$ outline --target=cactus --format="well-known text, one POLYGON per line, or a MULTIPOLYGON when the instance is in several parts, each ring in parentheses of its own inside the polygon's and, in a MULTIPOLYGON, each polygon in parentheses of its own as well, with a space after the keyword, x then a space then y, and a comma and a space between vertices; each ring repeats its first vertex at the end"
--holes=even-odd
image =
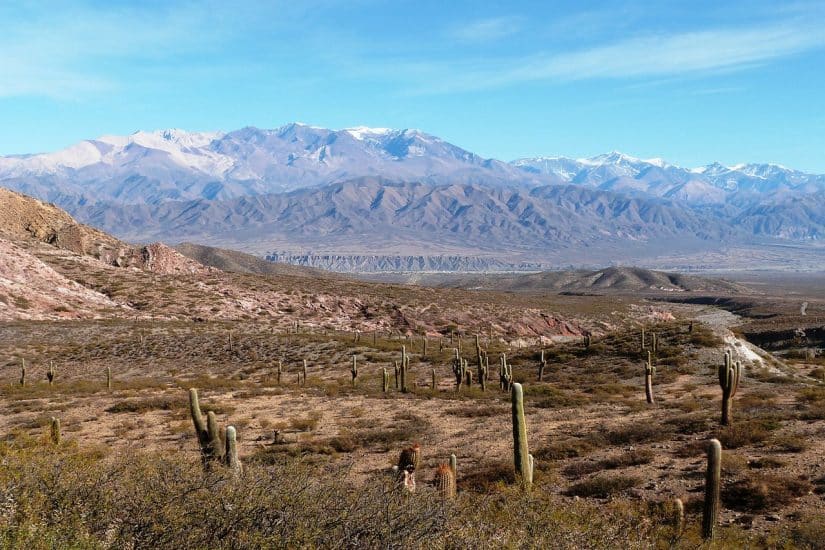
POLYGON ((449 460, 450 469, 451 469, 455 478, 457 479, 457 459, 455 454, 451 454, 449 460))
POLYGON ((21 373, 20 384, 21 386, 25 386, 26 382, 26 368, 25 359, 22 359, 21 368, 21 373))
POLYGON ((428 343, 427 337, 425 332, 422 337, 423 342, 422 343, 422 347, 423 351, 422 352, 422 357, 426 357, 427 355, 427 341, 428 343))
POLYGON ((229 351, 230 353, 233 352, 233 334, 231 330, 230 329, 228 336, 228 341, 229 351))
POLYGON ((280 386, 281 382, 281 378, 283 370, 282 361, 278 359, 277 376, 277 382, 280 386))
POLYGON ((190 410, 201 453, 202 460, 205 464, 216 457, 223 456, 223 446, 221 445, 219 432, 216 419, 214 414, 211 410, 207 415, 207 419, 204 419, 199 404, 198 392, 196 388, 190 388, 189 393, 190 410))
POLYGON ((692 335, 694 328, 694 322, 692 319, 689 323, 688 328, 688 333, 691 333, 692 335))
POLYGON ((113 388, 113 383, 111 367, 107 365, 106 370, 106 376, 107 388, 110 392, 113 388))
POLYGON ((702 529, 703 539, 713 539, 719 513, 720 482, 721 470, 721 456, 722 450, 721 443, 715 439, 710 439, 707 449, 707 466, 703 515, 702 529))
POLYGON ((646 336, 645 329, 643 326, 641 329, 641 350, 644 351, 646 347, 646 336))
POLYGON ((303 361, 302 375, 303 373, 303 385, 306 385, 307 377, 307 362, 305 358, 303 361))
POLYGON ((673 518, 674 526, 674 539, 680 538, 684 531, 685 523, 685 515, 683 502, 680 498, 676 498, 673 503, 674 507, 674 514, 673 518))
POLYGON ((402 345, 402 356, 400 368, 400 381, 401 389, 402 393, 408 393, 407 380, 407 371, 409 364, 409 357, 406 352, 406 347, 402 345))
POLYGON ((435 483, 437 490, 444 500, 451 500, 455 498, 456 494, 456 482, 455 475, 449 465, 445 464, 440 464, 438 467, 436 472, 435 483))
POLYGON ((730 350, 725 352, 725 358, 724 365, 720 366, 718 373, 719 383, 723 393, 722 400, 722 409, 721 424, 728 426, 732 421, 732 400, 737 391, 741 375, 741 364, 738 362, 733 362, 730 350))
POLYGON ((655 333, 651 333, 651 347, 654 354, 658 353, 658 337, 657 333, 653 332, 655 333))
POLYGON ((54 382, 56 374, 54 367, 53 361, 49 361, 49 368, 47 371, 46 375, 49 385, 52 386, 54 382))
POLYGON ((394 365, 395 385, 395 389, 398 390, 400 389, 400 369, 398 361, 396 361, 394 365))
POLYGON ((592 341, 591 335, 589 332, 584 335, 584 345, 585 349, 589 349, 591 345, 592 341))
POLYGON ((431 371, 431 388, 434 392, 437 388, 437 383, 436 372, 434 368, 432 368, 431 371))
POLYGON ((224 464, 229 468, 233 475, 237 476, 241 474, 243 469, 242 465, 238 457, 237 440, 236 430, 234 426, 227 426, 225 434, 225 441, 224 464))
POLYGON ((545 357, 545 351, 546 350, 542 349, 538 371, 538 381, 543 383, 543 378, 545 369, 547 364, 545 357))
POLYGON ((473 375, 472 371, 468 368, 466 360, 465 361, 464 367, 465 377, 465 381, 468 388, 472 387, 473 375))
POLYGON ((211 459, 219 460, 223 458, 225 450, 223 442, 221 441, 220 432, 215 413, 212 411, 208 411, 207 416, 207 431, 208 443, 206 451, 207 457, 211 459))
POLYGON ((464 379, 464 365, 463 361, 459 355, 458 349, 456 347, 455 352, 455 356, 452 363, 452 368, 456 384, 456 391, 459 392, 463 383, 464 379))
POLYGON ((389 376, 386 367, 382 368, 382 389, 383 393, 387 393, 389 388, 389 376))
POLYGON ((511 389, 512 419, 514 450, 513 455, 516 475, 519 479, 525 491, 529 491, 532 481, 531 461, 528 448, 527 435, 527 430, 524 412, 523 391, 521 383, 513 383, 511 389))
POLYGON ((645 367, 645 388, 646 400, 648 404, 654 404, 653 385, 653 376, 655 375, 656 369, 652 364, 651 353, 652 352, 648 351, 648 358, 647 363, 645 367))
POLYGON ((357 356, 353 354, 352 361, 351 373, 352 377, 352 386, 356 388, 358 371, 357 364, 357 356))
POLYGON ((53 445, 59 445, 61 442, 61 431, 60 420, 55 417, 51 417, 50 432, 50 439, 53 445))

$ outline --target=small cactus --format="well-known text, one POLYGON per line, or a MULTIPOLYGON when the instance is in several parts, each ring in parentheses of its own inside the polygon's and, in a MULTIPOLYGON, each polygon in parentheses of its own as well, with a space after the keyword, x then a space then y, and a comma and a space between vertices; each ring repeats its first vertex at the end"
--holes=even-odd
POLYGON ((448 464, 440 464, 437 469, 435 480, 436 487, 439 493, 444 500, 451 500, 455 498, 456 494, 456 481, 454 472, 448 464))
POLYGON ((455 454, 451 454, 449 460, 449 464, 451 469, 453 473, 457 480, 457 459, 455 454))
POLYGON ((398 390, 400 389, 400 370, 399 363, 397 360, 394 365, 395 385, 395 389, 398 390))
POLYGON ((722 400, 722 409, 721 424, 728 426, 732 421, 732 400, 737 391, 741 375, 741 364, 738 362, 733 362, 730 350, 725 352, 724 364, 719 367, 718 375, 719 383, 723 393, 722 400))
POLYGON ((281 379, 283 370, 282 361, 278 359, 277 376, 277 382, 280 386, 281 382, 281 379))
POLYGON ((26 382, 26 368, 25 359, 22 359, 21 366, 21 373, 20 384, 21 386, 25 386, 26 382))
POLYGON ((56 372, 54 366, 54 364, 51 360, 49 364, 49 368, 47 371, 46 375, 49 385, 52 386, 54 382, 56 376, 56 372))
POLYGON ((703 539, 713 539, 719 513, 720 482, 721 470, 721 456, 722 450, 721 443, 715 439, 710 439, 707 449, 707 466, 703 515, 702 529, 703 539))
POLYGON ((431 371, 431 388, 434 392, 437 388, 437 381, 436 372, 434 368, 432 368, 431 371))
POLYGON ((106 380, 107 388, 110 392, 111 391, 113 387, 113 383, 111 367, 107 365, 106 370, 106 380))
POLYGON ((53 445, 59 445, 61 442, 61 429, 60 420, 55 417, 51 417, 50 426, 50 440, 53 445))
POLYGON ((525 491, 529 491, 532 483, 532 471, 530 454, 528 449, 526 421, 524 412, 523 389, 521 383, 513 383, 511 389, 512 421, 514 448, 513 452, 515 471, 525 491))
POLYGON ((303 365, 302 370, 303 380, 302 384, 306 386, 307 378, 307 362, 305 358, 303 361, 303 365))
POLYGON ((386 367, 382 368, 382 389, 383 393, 387 393, 389 388, 389 376, 386 367))

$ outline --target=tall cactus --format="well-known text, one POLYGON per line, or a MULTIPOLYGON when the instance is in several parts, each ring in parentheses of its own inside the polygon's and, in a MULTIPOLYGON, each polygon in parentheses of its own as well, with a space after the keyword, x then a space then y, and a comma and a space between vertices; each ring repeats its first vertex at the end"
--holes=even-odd
POLYGON ((206 463, 212 460, 223 456, 223 445, 221 444, 219 431, 214 413, 209 411, 206 419, 204 418, 199 405, 198 393, 196 388, 190 388, 189 393, 189 397, 190 411, 199 445, 203 462, 206 463))
POLYGON ((243 469, 242 464, 238 457, 237 438, 236 430, 234 426, 227 426, 225 434, 224 464, 229 468, 233 475, 237 476, 241 474, 243 469))
POLYGON ((277 382, 279 386, 281 383, 281 379, 283 370, 282 361, 278 359, 277 376, 277 382))
POLYGON ((644 351, 646 347, 646 336, 645 329, 643 326, 641 329, 641 351, 644 351))
POLYGON ((451 454, 449 460, 449 466, 453 473, 457 480, 457 459, 455 454, 451 454))
POLYGON ((438 492, 444 500, 453 500, 456 496, 456 483, 455 474, 448 464, 440 464, 437 469, 435 479, 435 484, 438 492))
POLYGON ((351 373, 352 377, 352 384, 353 388, 356 387, 357 381, 358 372, 357 361, 357 356, 353 354, 352 361, 351 373))
POLYGON ((685 526, 685 514, 683 501, 679 498, 674 499, 674 514, 673 518, 674 526, 674 539, 677 539, 682 536, 685 526))
POLYGON ((721 466, 721 458, 722 450, 721 443, 715 439, 711 439, 708 444, 707 451, 707 466, 703 515, 702 530, 703 538, 708 539, 713 539, 719 515, 719 510, 721 466))
POLYGON ((645 388, 646 400, 648 404, 654 404, 653 383, 653 376, 655 375, 656 369, 652 362, 651 353, 652 352, 648 351, 648 356, 647 363, 645 367, 645 388))
POLYGON ((20 384, 21 386, 25 386, 26 382, 26 366, 25 359, 22 359, 21 366, 21 373, 20 384))
POLYGON ((521 383, 513 383, 511 387, 512 421, 513 433, 514 451, 513 455, 514 459, 515 472, 521 483, 525 491, 529 491, 532 483, 532 472, 530 454, 528 449, 526 421, 524 411, 523 391, 521 383))
POLYGON ((406 347, 402 345, 402 356, 400 368, 400 384, 402 393, 408 393, 407 380, 407 371, 409 364, 409 357, 406 351, 406 347))
POLYGON ((56 377, 56 372, 55 370, 53 361, 49 361, 49 368, 47 371, 46 375, 49 385, 52 386, 56 377))
POLYGON ((302 373, 303 375, 303 380, 302 385, 306 386, 307 378, 307 361, 305 358, 303 361, 302 373))
POLYGON ((737 391, 741 375, 741 364, 738 362, 733 362, 731 353, 728 349, 725 354, 724 364, 719 367, 718 375, 719 383, 723 393, 722 400, 722 409, 721 424, 728 426, 732 421, 732 400, 737 391))
POLYGON ((395 389, 398 390, 400 389, 400 371, 399 362, 395 360, 394 369, 395 385, 395 389))
POLYGON ((431 371, 431 388, 434 392, 437 388, 437 381, 436 372, 434 368, 432 368, 431 371))
POLYGON ((386 367, 382 368, 382 389, 383 393, 387 393, 389 388, 389 376, 386 367))
POLYGON ((541 351, 540 361, 538 369, 538 375, 537 377, 539 382, 543 381, 544 374, 547 363, 545 356, 545 351, 543 348, 541 351))
POLYGON ((113 387, 113 383, 111 367, 107 365, 106 370, 106 382, 108 391, 111 391, 113 387))
POLYGON ((50 422, 50 440, 53 445, 59 445, 61 442, 61 429, 60 420, 55 417, 51 417, 50 422))

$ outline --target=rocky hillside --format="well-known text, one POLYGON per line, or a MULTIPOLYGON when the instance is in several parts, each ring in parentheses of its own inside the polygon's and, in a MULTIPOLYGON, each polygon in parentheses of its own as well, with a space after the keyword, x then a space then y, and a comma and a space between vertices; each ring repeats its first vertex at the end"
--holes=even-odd
MULTIPOLYGON (((532 299, 517 303, 507 296, 438 289, 360 282, 310 269, 268 264, 247 255, 186 245, 181 250, 232 271, 205 266, 160 243, 136 248, 118 257, 134 258, 134 264, 116 264, 107 255, 82 254, 50 237, 75 224, 71 217, 52 206, 9 193, 6 200, 17 205, 16 216, 0 227, 6 237, 17 231, 14 238, 0 239, 0 319, 51 319, 124 317, 129 319, 236 320, 288 331, 295 323, 312 330, 380 331, 398 334, 441 334, 457 326, 479 332, 502 334, 512 338, 531 336, 568 336, 582 334, 582 326, 594 322, 571 311, 559 312, 532 299)), ((131 248, 118 240, 84 226, 77 226, 83 237, 95 238, 111 247, 131 248)))
POLYGON ((76 254, 95 258, 107 264, 119 267, 134 267, 158 273, 193 273, 206 271, 204 266, 183 256, 161 242, 143 246, 133 246, 92 227, 79 223, 66 212, 54 205, 0 187, 0 235, 13 240, 34 241, 48 244, 76 254))

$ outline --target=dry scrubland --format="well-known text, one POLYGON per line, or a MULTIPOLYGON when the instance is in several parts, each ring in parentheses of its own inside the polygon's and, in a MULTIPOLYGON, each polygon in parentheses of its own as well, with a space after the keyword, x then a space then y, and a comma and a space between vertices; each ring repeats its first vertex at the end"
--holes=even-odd
MULTIPOLYGON (((313 546, 380 547, 696 547, 702 544, 700 526, 708 439, 717 437, 723 444, 720 530, 712 547, 822 547, 825 476, 825 388, 819 384, 823 359, 786 350, 784 360, 751 361, 743 347, 733 346, 734 359, 743 359, 743 380, 733 402, 733 425, 719 426, 722 394, 716 375, 726 347, 715 326, 689 322, 700 306, 671 306, 677 319, 658 323, 644 318, 648 338, 657 333, 655 405, 645 403, 644 370, 647 354, 640 346, 640 322, 630 321, 631 303, 619 301, 626 323, 604 323, 588 347, 577 337, 544 346, 547 363, 541 383, 536 379, 542 350, 534 341, 480 335, 480 344, 490 357, 490 379, 484 392, 478 384, 475 337, 461 338, 462 353, 474 377, 457 390, 451 362, 459 338, 429 336, 426 356, 421 337, 298 328, 299 332, 249 320, 198 322, 181 320, 27 321, 4 323, 0 419, 0 538, 4 547, 206 547, 313 546), (201 410, 214 412, 219 425, 236 427, 242 475, 217 465, 203 467, 188 404, 188 388, 199 388, 201 410), (533 489, 525 495, 514 476, 510 394, 499 387, 499 356, 506 353, 515 382, 523 383, 529 448, 536 460, 533 489), (402 449, 416 443, 422 447, 415 494, 400 488, 392 469, 402 449), (433 484, 437 469, 452 453, 457 457, 457 497, 445 500, 433 484), (409 352, 408 392, 396 389, 393 368, 404 344, 409 352), (684 501, 687 525, 682 533, 674 528, 674 498, 684 501), (51 417, 60 418, 63 438, 58 446, 48 438, 51 417), (382 391, 382 369, 388 369, 390 389, 382 391), (26 385, 20 385, 21 360, 26 358, 26 385), (46 381, 49 361, 54 361, 54 382, 46 381), (352 355, 357 357, 357 379, 352 385, 352 355), (107 388, 107 367, 112 372, 112 389, 107 388)), ((602 297, 558 297, 565 308, 603 312, 602 297)))

